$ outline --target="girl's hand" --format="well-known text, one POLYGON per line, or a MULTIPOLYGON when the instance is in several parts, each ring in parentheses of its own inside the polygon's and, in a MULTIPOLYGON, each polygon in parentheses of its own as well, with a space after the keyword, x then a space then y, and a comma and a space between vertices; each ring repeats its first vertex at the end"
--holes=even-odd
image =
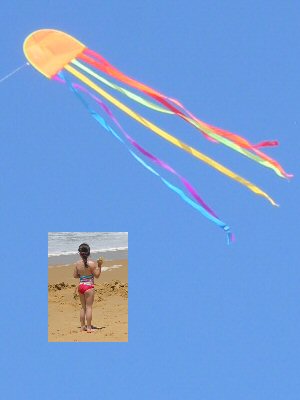
POLYGON ((101 267, 103 263, 103 258, 101 257, 99 257, 97 261, 98 266, 101 267))

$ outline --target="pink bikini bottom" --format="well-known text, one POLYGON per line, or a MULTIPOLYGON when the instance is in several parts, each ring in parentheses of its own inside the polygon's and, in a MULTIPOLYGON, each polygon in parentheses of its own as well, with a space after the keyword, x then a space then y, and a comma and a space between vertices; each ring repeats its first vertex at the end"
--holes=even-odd
POLYGON ((88 290, 94 288, 94 285, 89 285, 82 283, 80 285, 79 283, 78 289, 79 293, 83 294, 88 290))

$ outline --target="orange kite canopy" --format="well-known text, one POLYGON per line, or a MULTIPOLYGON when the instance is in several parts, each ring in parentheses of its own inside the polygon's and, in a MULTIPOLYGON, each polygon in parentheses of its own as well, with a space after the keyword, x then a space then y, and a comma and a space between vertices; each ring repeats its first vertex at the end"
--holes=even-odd
POLYGON ((87 47, 71 36, 63 32, 50 29, 43 29, 31 33, 25 40, 23 46, 23 50, 27 59, 33 67, 34 67, 41 73, 50 79, 62 69, 66 65, 77 56, 87 47))

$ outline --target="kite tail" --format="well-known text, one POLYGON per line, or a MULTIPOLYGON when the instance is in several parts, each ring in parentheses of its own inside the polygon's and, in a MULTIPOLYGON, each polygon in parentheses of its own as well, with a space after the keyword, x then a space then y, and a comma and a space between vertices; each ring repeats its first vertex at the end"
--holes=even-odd
POLYGON ((63 68, 84 83, 89 87, 116 106, 121 110, 152 131, 169 142, 185 151, 214 168, 225 175, 244 185, 253 192, 264 197, 270 201, 272 205, 277 205, 273 199, 270 196, 255 185, 209 157, 192 147, 173 136, 142 116, 135 112, 105 91, 98 85, 97 85, 83 74, 78 71, 69 64, 68 64, 63 68))
POLYGON ((232 148, 257 161, 266 166, 271 165, 271 167, 279 176, 289 178, 293 176, 285 172, 278 162, 263 153, 256 150, 261 147, 274 146, 278 145, 278 141, 266 141, 253 145, 245 139, 228 131, 210 125, 198 119, 177 100, 168 97, 151 88, 150 87, 127 76, 113 66, 99 54, 91 50, 86 48, 78 58, 108 74, 118 80, 140 90, 165 106, 175 114, 182 118, 187 122, 195 126, 203 133, 205 137, 224 144, 232 148), (251 151, 256 154, 258 158, 251 157, 246 153, 238 150, 237 146, 251 151), (181 111, 173 105, 174 104, 185 112, 181 111), (230 142, 234 143, 236 146, 230 146, 230 142), (225 141, 220 139, 222 138, 228 139, 225 141), (187 117, 184 112, 188 115, 187 117))
POLYGON ((227 243, 230 244, 234 239, 234 237, 229 226, 218 218, 214 211, 204 202, 195 189, 189 182, 170 166, 150 153, 141 146, 125 131, 109 108, 96 96, 91 93, 84 87, 76 83, 70 82, 68 78, 61 72, 52 79, 54 79, 60 82, 67 83, 69 87, 76 95, 84 105, 92 116, 100 124, 123 144, 134 158, 147 169, 155 175, 159 177, 165 185, 180 196, 183 200, 194 208, 225 231, 227 239, 227 243), (196 201, 193 200, 189 197, 179 188, 171 183, 162 176, 135 153, 130 148, 126 143, 96 111, 92 109, 88 103, 80 93, 81 92, 93 99, 101 108, 119 129, 132 146, 142 154, 156 164, 175 175, 181 181, 188 191, 189 193, 196 201))
MULTIPOLYGON (((252 151, 258 154, 253 154, 253 153, 222 136, 217 136, 209 125, 202 123, 201 131, 209 133, 208 139, 209 139, 217 143, 221 143, 266 167, 273 169, 279 176, 284 177, 284 172, 281 168, 280 165, 270 158, 266 160, 267 156, 261 158, 260 153, 263 157, 265 155, 259 152, 256 148, 252 151)), ((71 63, 82 71, 109 87, 121 93, 136 102, 144 106, 159 112, 171 114, 175 115, 176 114, 172 111, 155 103, 151 102, 140 96, 108 80, 74 58, 71 63)), ((190 124, 194 125, 199 130, 200 123, 195 122, 196 117, 194 119, 188 118, 190 124)), ((270 144, 275 142, 267 142, 270 144)), ((187 111, 191 116, 192 114, 187 111)), ((221 130, 218 128, 213 128, 217 129, 221 130)))
POLYGON ((165 107, 161 106, 142 97, 112 82, 100 75, 90 68, 89 68, 84 64, 80 62, 76 59, 73 59, 70 63, 80 69, 81 71, 85 72, 102 83, 111 88, 121 93, 129 98, 134 101, 146 107, 162 113, 171 114, 175 114, 165 107))

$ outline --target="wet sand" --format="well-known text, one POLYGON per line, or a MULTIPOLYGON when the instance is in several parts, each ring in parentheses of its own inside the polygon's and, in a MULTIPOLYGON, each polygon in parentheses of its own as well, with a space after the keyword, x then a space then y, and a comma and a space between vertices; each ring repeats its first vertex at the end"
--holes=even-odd
POLYGON ((78 283, 78 279, 73 278, 73 265, 49 267, 48 270, 48 342, 128 342, 128 264, 127 260, 104 261, 104 267, 112 268, 102 272, 100 277, 95 280, 95 298, 93 308, 93 317, 92 324, 94 328, 92 333, 81 332, 80 327, 79 314, 81 306, 77 290, 78 283), (112 267, 118 265, 122 266, 114 269, 112 267))

